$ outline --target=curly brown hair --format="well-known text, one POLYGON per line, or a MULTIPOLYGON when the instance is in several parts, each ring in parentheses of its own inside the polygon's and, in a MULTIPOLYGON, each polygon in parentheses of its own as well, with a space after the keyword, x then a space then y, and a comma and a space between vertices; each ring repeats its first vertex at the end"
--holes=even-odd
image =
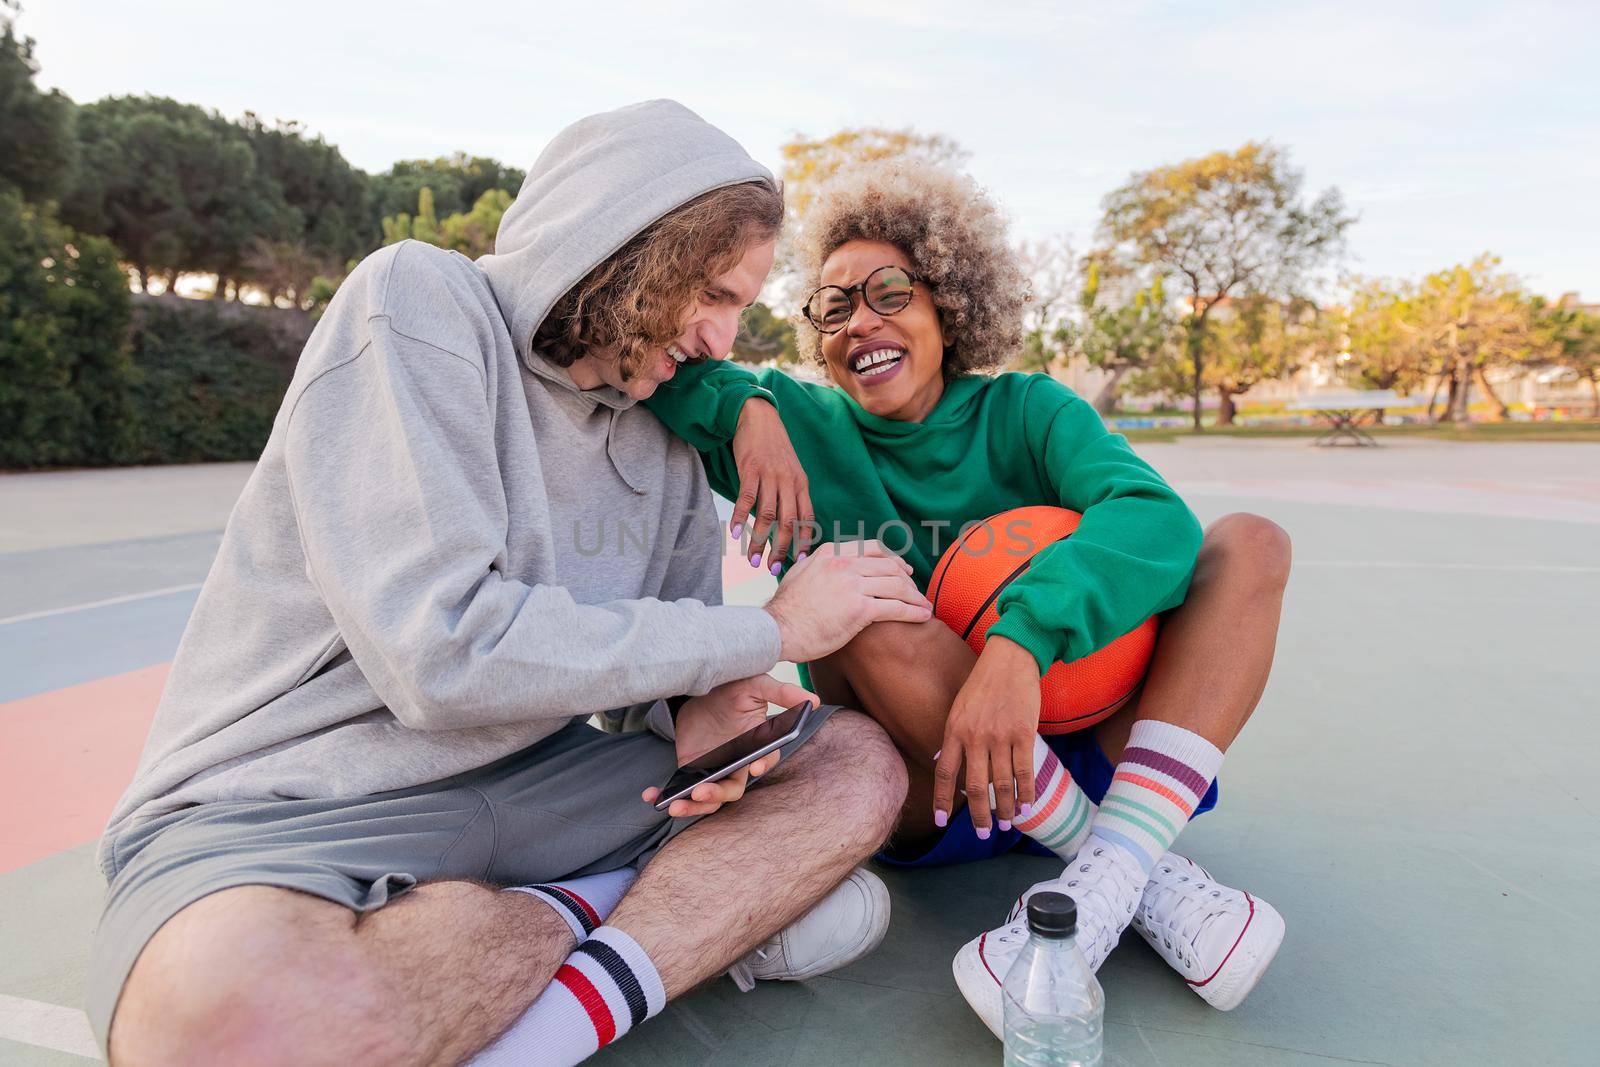
MULTIPOLYGON (((825 260, 841 245, 857 239, 882 241, 900 248, 929 288, 949 341, 942 368, 946 379, 1001 366, 1022 343, 1022 313, 1030 297, 1029 283, 1006 239, 1006 223, 997 206, 971 178, 938 165, 894 158, 844 170, 819 189, 795 243, 793 261, 808 292, 818 284, 825 260)), ((821 362, 820 335, 801 315, 795 319, 798 346, 803 356, 821 362)))
POLYGON ((783 222, 784 204, 782 190, 766 182, 745 182, 710 191, 681 205, 642 230, 558 299, 533 336, 532 348, 558 366, 569 366, 588 351, 617 349, 623 378, 632 378, 652 357, 652 353, 673 341, 681 331, 684 313, 710 281, 734 267, 752 245, 775 238, 783 222))

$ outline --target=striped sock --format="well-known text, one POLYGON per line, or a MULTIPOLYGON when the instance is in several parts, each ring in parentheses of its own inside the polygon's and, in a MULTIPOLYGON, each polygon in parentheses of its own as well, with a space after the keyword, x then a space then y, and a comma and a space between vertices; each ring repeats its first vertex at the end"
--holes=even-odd
POLYGON ((1048 848, 1064 861, 1070 861, 1077 853, 1088 835, 1096 808, 1042 737, 1036 735, 1034 744, 1035 794, 1030 816, 1016 820, 1013 825, 1034 840, 1048 848))
POLYGON ((613 926, 601 926, 577 947, 536 1000, 508 1030, 470 1062, 476 1067, 538 1064, 542 1067, 566 1067, 581 1062, 664 1008, 667 998, 659 975, 642 948, 628 934, 613 926))
POLYGON ((603 923, 639 874, 634 868, 621 868, 613 871, 555 882, 516 887, 508 887, 507 891, 528 894, 546 902, 567 923, 577 941, 581 942, 603 923))
POLYGON ((1118 846, 1132 857, 1147 874, 1175 839, 1216 776, 1224 754, 1202 736, 1175 725, 1153 720, 1136 721, 1111 783, 1092 822, 1091 837, 1118 846))

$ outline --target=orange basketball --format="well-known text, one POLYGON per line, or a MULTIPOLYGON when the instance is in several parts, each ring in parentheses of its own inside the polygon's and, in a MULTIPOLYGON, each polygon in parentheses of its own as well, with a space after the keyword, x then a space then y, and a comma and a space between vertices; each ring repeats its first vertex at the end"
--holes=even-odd
MULTIPOLYGON (((980 654, 989 628, 998 618, 998 597, 1011 582, 1026 572, 1035 553, 1073 534, 1082 517, 1074 511, 1050 506, 1028 506, 1001 513, 966 531, 943 555, 931 577, 928 594, 937 616, 980 654)), ((1065 734, 1093 726, 1122 707, 1144 679, 1156 642, 1159 620, 1154 616, 1099 650, 1073 662, 1056 662, 1041 679, 1042 703, 1040 733, 1065 734)))

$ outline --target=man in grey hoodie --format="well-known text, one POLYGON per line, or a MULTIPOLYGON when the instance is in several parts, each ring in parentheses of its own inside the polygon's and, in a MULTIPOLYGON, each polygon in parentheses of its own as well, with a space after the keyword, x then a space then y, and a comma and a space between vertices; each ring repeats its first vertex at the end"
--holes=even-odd
MULTIPOLYGON (((905 790, 902 761, 878 728, 857 713, 826 708, 806 741, 659 813, 648 801, 682 756, 707 748, 805 692, 764 676, 777 662, 825 656, 873 621, 930 616, 903 563, 875 544, 856 552, 813 551, 764 608, 721 605, 721 534, 697 455, 637 405, 686 358, 723 358, 769 270, 783 203, 773 177, 724 134, 667 100, 583 119, 557 136, 537 161, 499 230, 495 254, 478 261, 410 241, 373 253, 348 277, 306 346, 262 457, 237 504, 177 655, 134 781, 113 815, 98 856, 110 886, 91 966, 90 1018, 115 1063, 452 1063, 477 1053, 507 1062, 575 1063, 848 888, 872 911, 874 888, 850 873, 889 833, 905 790), (602 732, 591 716, 645 730, 602 732)), ((742 402, 722 416, 792 461, 774 410, 742 402)))

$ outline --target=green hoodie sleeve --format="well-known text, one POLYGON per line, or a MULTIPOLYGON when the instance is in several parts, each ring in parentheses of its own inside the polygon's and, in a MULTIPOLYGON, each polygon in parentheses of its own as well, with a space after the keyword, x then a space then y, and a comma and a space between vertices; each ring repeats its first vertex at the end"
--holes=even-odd
POLYGON ((700 451, 711 487, 727 499, 736 499, 739 490, 737 469, 733 459, 731 446, 743 405, 753 395, 777 406, 776 398, 756 374, 730 360, 715 360, 697 364, 685 364, 644 403, 670 431, 700 451))
POLYGON ((1042 481, 1060 505, 1081 513, 1083 519, 1073 535, 1040 551, 1027 571, 998 597, 999 620, 988 632, 1009 638, 1033 652, 1042 673, 1056 660, 1071 661, 1095 651, 1136 627, 1151 615, 1183 602, 1203 535, 1198 520, 1176 492, 1116 434, 1108 432, 1092 406, 1049 376, 1033 375, 1020 392, 1020 425, 1042 481))
POLYGON ((673 433, 702 452, 712 451, 732 441, 744 402, 753 395, 777 405, 772 393, 762 385, 755 374, 730 360, 712 360, 703 363, 682 365, 671 380, 663 384, 644 403, 673 433))

